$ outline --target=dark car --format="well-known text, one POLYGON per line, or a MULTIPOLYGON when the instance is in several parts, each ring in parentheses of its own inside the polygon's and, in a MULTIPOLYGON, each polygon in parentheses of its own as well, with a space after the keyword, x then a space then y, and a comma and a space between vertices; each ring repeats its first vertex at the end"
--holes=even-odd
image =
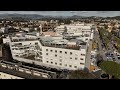
POLYGON ((107 74, 103 74, 102 73, 101 78, 106 79, 104 78, 109 78, 109 75, 107 74))

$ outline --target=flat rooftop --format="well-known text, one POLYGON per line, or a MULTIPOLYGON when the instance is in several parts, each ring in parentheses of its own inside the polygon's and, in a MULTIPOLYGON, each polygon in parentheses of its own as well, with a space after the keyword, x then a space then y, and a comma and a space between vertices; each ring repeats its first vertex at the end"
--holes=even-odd
POLYGON ((66 40, 68 39, 63 39, 63 36, 37 36, 31 35, 27 37, 26 35, 28 34, 22 33, 19 34, 19 32, 17 37, 16 34, 10 35, 10 38, 12 42, 16 42, 27 41, 32 41, 39 40, 42 45, 44 46, 51 47, 60 48, 69 49, 76 50, 85 49, 86 47, 86 43, 84 41, 76 39, 66 40))

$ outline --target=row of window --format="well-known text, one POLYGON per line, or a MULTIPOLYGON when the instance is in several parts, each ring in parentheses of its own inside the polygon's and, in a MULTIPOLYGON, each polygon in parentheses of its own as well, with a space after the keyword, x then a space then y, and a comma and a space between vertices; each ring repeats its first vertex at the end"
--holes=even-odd
MULTIPOLYGON (((74 53, 70 52, 70 56, 71 55, 74 53)), ((85 54, 80 54, 83 56, 85 56, 85 54)), ((50 52, 53 52, 53 50, 50 50, 50 52)), ((57 50, 55 50, 55 53, 57 53, 57 50)), ((62 53, 62 51, 59 51, 59 53, 62 53)), ((65 53, 66 54, 67 54, 66 50, 65 53)), ((48 51, 48 49, 45 50, 48 51)), ((78 55, 76 54, 75 54, 76 56, 78 55)))
MULTIPOLYGON (((53 50, 50 50, 50 52, 53 52, 53 50)), ((70 52, 70 55, 72 55, 72 52, 70 52)), ((62 51, 58 51, 61 53, 62 53, 62 51)), ((57 50, 54 51, 57 53, 57 50)), ((65 53, 66 54, 67 54, 66 50, 65 53)), ((48 49, 45 50, 48 51, 48 49)))
MULTIPOLYGON (((75 60, 78 60, 77 56, 76 58, 75 56, 75 60)), ((85 60, 82 58, 80 58, 80 60, 85 60)), ((57 57, 56 53, 55 56, 56 57, 57 57)), ((48 55, 48 53, 45 54, 48 55)), ((62 58, 61 55, 60 58, 62 58)), ((72 57, 69 58, 72 59, 72 57)))
MULTIPOLYGON (((59 63, 59 64, 56 62, 55 61, 55 65, 58 65, 62 66, 62 63, 59 63)), ((66 64, 63 66, 65 66, 68 67, 66 66, 72 67, 72 65, 68 65, 66 64)), ((50 63, 53 64, 53 62, 46 61, 46 63, 50 63)), ((74 68, 77 68, 77 66, 74 66, 74 68)))

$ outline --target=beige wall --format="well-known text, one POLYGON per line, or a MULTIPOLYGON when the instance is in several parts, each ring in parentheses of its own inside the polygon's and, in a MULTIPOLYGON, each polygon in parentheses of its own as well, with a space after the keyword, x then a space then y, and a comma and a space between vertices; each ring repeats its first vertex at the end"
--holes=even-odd
POLYGON ((0 79, 23 79, 23 78, 12 75, 6 73, 0 72, 0 79))

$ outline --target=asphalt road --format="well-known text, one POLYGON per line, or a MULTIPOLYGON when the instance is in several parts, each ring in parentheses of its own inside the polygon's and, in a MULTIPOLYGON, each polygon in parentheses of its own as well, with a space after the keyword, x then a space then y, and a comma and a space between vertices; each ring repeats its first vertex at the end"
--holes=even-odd
POLYGON ((107 59, 106 54, 105 56, 105 51, 103 51, 102 44, 102 40, 101 42, 99 34, 96 30, 95 32, 97 42, 98 41, 99 53, 99 54, 104 58, 102 59, 106 61, 107 59))
POLYGON ((120 61, 117 56, 114 52, 114 51, 110 43, 108 44, 110 45, 108 45, 111 51, 112 52, 117 63, 120 63, 120 61))
POLYGON ((92 41, 89 41, 89 44, 88 48, 86 56, 87 54, 86 59, 85 67, 86 66, 89 70, 90 68, 91 60, 90 62, 92 48, 92 41))

